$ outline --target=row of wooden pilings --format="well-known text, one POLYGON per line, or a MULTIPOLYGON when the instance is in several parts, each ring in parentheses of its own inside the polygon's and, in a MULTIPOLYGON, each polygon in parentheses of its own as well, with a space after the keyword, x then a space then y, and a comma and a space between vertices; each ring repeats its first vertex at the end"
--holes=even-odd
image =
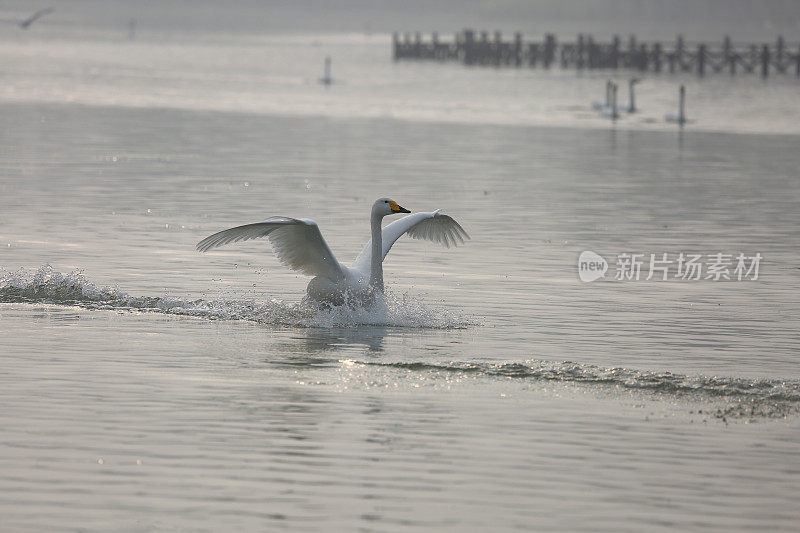
POLYGON ((695 72, 701 77, 710 72, 749 73, 759 72, 765 79, 772 71, 784 74, 794 70, 795 75, 800 77, 800 45, 790 48, 781 36, 772 44, 747 44, 735 43, 727 36, 718 44, 686 43, 681 35, 672 43, 642 43, 632 35, 624 45, 618 35, 606 43, 595 41, 591 35, 579 34, 574 43, 559 43, 553 34, 546 34, 542 41, 524 41, 521 33, 515 33, 512 40, 504 40, 500 31, 490 37, 488 32, 468 29, 458 33, 452 41, 441 41, 437 33, 433 33, 429 40, 424 40, 421 33, 407 33, 402 37, 396 32, 393 37, 393 57, 395 61, 408 59, 446 61, 458 61, 465 65, 522 66, 550 68, 556 62, 563 68, 590 69, 616 69, 623 68, 657 72, 695 72))

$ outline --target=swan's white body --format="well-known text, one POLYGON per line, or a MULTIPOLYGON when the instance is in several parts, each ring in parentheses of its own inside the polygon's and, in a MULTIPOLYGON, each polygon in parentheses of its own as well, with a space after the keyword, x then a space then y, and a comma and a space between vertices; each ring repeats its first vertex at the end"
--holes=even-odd
POLYGON ((639 78, 631 78, 629 81, 629 102, 617 103, 617 111, 622 112, 633 113, 637 111, 635 103, 635 93, 634 88, 635 84, 639 82, 639 78))
POLYGON ((363 302, 371 300, 377 292, 384 292, 382 263, 394 243, 404 234, 416 239, 430 240, 447 246, 461 244, 470 237, 454 219, 438 211, 414 213, 393 222, 382 228, 381 223, 384 216, 399 213, 410 213, 389 199, 381 198, 373 204, 371 215, 371 238, 350 267, 339 262, 322 236, 318 226, 313 220, 284 217, 273 217, 261 222, 228 229, 210 236, 198 243, 197 249, 202 252, 230 243, 245 240, 268 237, 279 260, 287 267, 315 277, 309 283, 307 293, 312 299, 338 305, 351 302, 363 302))
POLYGON ((601 109, 600 115, 605 118, 610 118, 613 120, 617 120, 619 117, 619 111, 617 105, 617 91, 618 89, 616 83, 612 82, 610 88, 610 101, 609 105, 601 109))
POLYGON ((665 117, 665 121, 678 123, 682 127, 687 121, 685 110, 685 86, 681 85, 679 92, 679 110, 668 113, 665 117))

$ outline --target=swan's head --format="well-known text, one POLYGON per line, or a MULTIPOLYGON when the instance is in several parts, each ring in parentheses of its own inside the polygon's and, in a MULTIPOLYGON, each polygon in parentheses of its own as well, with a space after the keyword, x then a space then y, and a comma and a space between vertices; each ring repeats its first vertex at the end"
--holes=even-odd
POLYGON ((631 77, 629 81, 630 85, 634 85, 641 82, 641 79, 637 77, 631 77))
POLYGON ((410 211, 402 207, 389 198, 381 198, 376 200, 372 208, 372 212, 380 216, 384 216, 401 213, 410 213, 410 211))

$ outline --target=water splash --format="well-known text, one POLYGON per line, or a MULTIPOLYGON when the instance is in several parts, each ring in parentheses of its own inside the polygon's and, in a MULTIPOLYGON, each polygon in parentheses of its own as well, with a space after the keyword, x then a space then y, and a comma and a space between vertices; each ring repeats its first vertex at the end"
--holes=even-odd
POLYGON ((781 418, 800 413, 800 380, 752 379, 732 377, 702 376, 693 376, 668 372, 657 372, 617 367, 608 368, 568 361, 560 362, 528 360, 520 363, 445 362, 441 363, 361 361, 348 361, 354 364, 388 367, 414 372, 424 372, 433 374, 458 373, 491 377, 511 378, 585 384, 627 391, 638 391, 716 404, 709 414, 723 420, 730 418, 781 418))
POLYGON ((66 274, 58 271, 46 263, 34 273, 21 269, 13 273, 7 272, 0 277, 0 303, 39 303, 68 305, 91 309, 150 312, 225 320, 245 320, 263 324, 305 327, 354 327, 366 325, 418 328, 449 329, 466 327, 469 323, 465 318, 448 311, 430 308, 420 299, 404 295, 388 294, 385 299, 366 306, 321 306, 313 302, 288 303, 276 298, 264 303, 251 300, 189 300, 168 296, 160 297, 134 296, 115 288, 99 287, 86 278, 82 270, 78 269, 66 274))

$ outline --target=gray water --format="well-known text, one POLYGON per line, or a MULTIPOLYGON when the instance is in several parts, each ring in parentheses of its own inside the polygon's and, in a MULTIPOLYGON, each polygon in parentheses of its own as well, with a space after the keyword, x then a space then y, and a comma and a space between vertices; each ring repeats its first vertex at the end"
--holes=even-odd
MULTIPOLYGON (((448 68, 405 100, 399 88, 386 86, 386 109, 413 109, 441 89, 471 76, 481 89, 458 96, 471 105, 460 118, 352 112, 364 90, 351 81, 327 90, 288 71, 317 68, 317 48, 301 49, 243 102, 219 105, 223 76, 233 95, 254 83, 245 64, 228 66, 238 77, 186 44, 164 45, 167 64, 182 53, 194 68, 148 79, 146 49, 124 57, 140 66, 121 73, 103 66, 127 43, 78 42, 72 59, 60 40, 0 45, 7 57, 24 51, 32 61, 11 63, 0 103, 0 268, 0 513, 2 530, 299 530, 698 529, 795 529, 798 523, 800 378, 797 333, 800 317, 798 136, 749 134, 749 121, 705 112, 712 131, 689 127, 683 133, 654 122, 614 127, 586 113, 589 89, 558 119, 494 120, 503 105, 479 114, 485 87, 507 85, 511 111, 526 108, 519 81, 569 95, 574 81, 564 74, 531 73, 526 80, 448 68), (340 261, 352 262, 368 237, 368 206, 379 196, 390 196, 414 212, 441 208, 461 222, 472 238, 464 247, 446 249, 408 238, 397 243, 385 261, 388 309, 317 309, 301 302, 308 279, 281 267, 264 241, 240 243, 202 255, 194 243, 217 230, 278 215, 314 218, 340 261), (579 281, 577 259, 591 249, 611 261, 620 253, 762 254, 758 280, 697 280, 579 281), (294 93, 299 103, 278 111, 260 103, 294 93), (26 78, 42 92, 8 91, 26 78), (67 62, 63 70, 51 69, 54 53, 67 62), (734 135, 712 132, 731 122, 734 135)), ((784 96, 761 103, 776 117, 796 112, 796 91, 785 79, 769 87, 784 96)), ((346 40, 365 65, 386 61, 382 49, 346 40)), ((419 64, 392 67, 393 76, 429 80, 435 71, 419 64)), ((746 80, 720 96, 735 105, 749 100, 746 80)), ((251 53, 270 45, 246 43, 251 53)), ((654 80, 658 92, 673 82, 654 80)))

